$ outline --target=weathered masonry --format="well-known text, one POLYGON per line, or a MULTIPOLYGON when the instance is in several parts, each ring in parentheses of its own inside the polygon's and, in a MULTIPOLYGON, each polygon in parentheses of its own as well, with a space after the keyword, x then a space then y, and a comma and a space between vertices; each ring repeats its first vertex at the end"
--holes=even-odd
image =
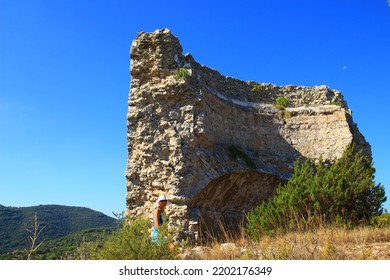
POLYGON ((154 202, 161 193, 169 196, 174 204, 169 209, 170 221, 179 227, 183 236, 203 237, 210 232, 218 232, 221 225, 230 231, 237 230, 247 212, 264 200, 273 195, 278 184, 291 176, 293 163, 300 157, 333 161, 340 157, 347 146, 353 142, 371 156, 370 147, 353 122, 351 112, 339 91, 323 86, 310 87, 298 86, 278 86, 266 83, 247 82, 224 76, 216 71, 199 64, 189 54, 183 55, 179 40, 167 28, 151 33, 140 32, 131 47, 131 86, 128 104, 128 162, 126 170, 127 186, 127 215, 151 214, 154 202), (277 97, 285 97, 289 102, 287 107, 279 109, 274 105, 277 97))

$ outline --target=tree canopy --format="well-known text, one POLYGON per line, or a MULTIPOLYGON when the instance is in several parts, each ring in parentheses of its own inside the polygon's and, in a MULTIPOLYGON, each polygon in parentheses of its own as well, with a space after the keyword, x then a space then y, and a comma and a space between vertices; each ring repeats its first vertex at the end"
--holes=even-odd
POLYGON ((274 234, 280 231, 311 227, 317 223, 341 223, 351 225, 366 223, 373 217, 382 214, 383 210, 382 206, 386 199, 385 191, 383 185, 375 183, 374 178, 375 171, 372 160, 351 144, 335 164, 328 164, 321 161, 317 164, 310 160, 296 162, 292 176, 284 186, 280 186, 276 191, 276 195, 271 200, 265 201, 248 214, 248 221, 245 232, 251 237, 257 240, 263 234, 274 234))

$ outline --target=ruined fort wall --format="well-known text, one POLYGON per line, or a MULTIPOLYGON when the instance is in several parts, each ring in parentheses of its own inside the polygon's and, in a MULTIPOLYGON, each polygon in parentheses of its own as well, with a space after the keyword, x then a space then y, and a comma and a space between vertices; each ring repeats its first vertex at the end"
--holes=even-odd
POLYGON ((212 224, 231 216, 230 222, 235 223, 246 212, 268 197, 272 196, 277 185, 291 175, 293 163, 300 157, 336 161, 350 143, 355 142, 370 154, 370 147, 353 122, 351 113, 340 92, 325 87, 278 86, 267 83, 247 82, 224 76, 214 70, 199 64, 189 55, 184 55, 179 41, 169 30, 165 29, 150 33, 139 33, 131 48, 131 80, 128 113, 128 161, 126 170, 127 186, 127 214, 133 216, 152 212, 154 200, 161 194, 167 194, 174 203, 169 210, 171 221, 181 228, 184 235, 196 234, 199 230, 199 222, 201 218, 212 224), (288 97, 289 105, 283 110, 275 108, 275 99, 280 96, 288 97), (188 76, 180 78, 176 77, 177 69, 186 69, 188 76), (256 83, 257 91, 251 91, 256 83))

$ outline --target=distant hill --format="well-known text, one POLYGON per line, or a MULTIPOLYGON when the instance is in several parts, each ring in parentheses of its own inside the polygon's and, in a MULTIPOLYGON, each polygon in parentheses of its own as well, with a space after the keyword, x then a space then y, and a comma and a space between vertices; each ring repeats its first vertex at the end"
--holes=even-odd
MULTIPOLYGON (((69 260, 78 259, 84 259, 86 256, 82 248, 85 244, 89 244, 91 242, 101 243, 108 237, 118 229, 116 228, 92 228, 68 234, 69 235, 52 240, 48 240, 41 243, 41 244, 34 253, 31 259, 38 260, 61 260, 65 259, 69 260)), ((18 250, 2 254, 0 254, 0 260, 25 260, 27 257, 27 253, 24 248, 23 250, 18 250)))
POLYGON ((44 228, 39 237, 38 242, 43 241, 47 241, 57 239, 65 236, 69 234, 93 228, 113 228, 117 227, 117 220, 102 213, 87 208, 56 205, 43 205, 28 207, 7 207, 0 204, 0 254, 28 248, 32 245, 29 238, 30 234, 26 229, 34 230, 34 217, 36 212, 39 228, 44 228))

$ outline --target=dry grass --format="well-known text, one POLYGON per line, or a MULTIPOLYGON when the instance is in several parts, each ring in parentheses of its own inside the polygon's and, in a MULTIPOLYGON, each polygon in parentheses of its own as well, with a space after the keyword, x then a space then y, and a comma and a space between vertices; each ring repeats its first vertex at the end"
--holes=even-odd
POLYGON ((347 229, 338 227, 324 228, 323 227, 316 230, 284 234, 273 238, 267 237, 262 238, 260 242, 256 243, 251 242, 242 237, 233 239, 232 237, 228 238, 228 244, 223 244, 215 242, 206 247, 198 247, 191 256, 186 258, 208 260, 227 260, 238 259, 259 260, 263 259, 272 260, 381 260, 390 260, 390 227, 380 228, 364 227, 352 229, 347 229))

